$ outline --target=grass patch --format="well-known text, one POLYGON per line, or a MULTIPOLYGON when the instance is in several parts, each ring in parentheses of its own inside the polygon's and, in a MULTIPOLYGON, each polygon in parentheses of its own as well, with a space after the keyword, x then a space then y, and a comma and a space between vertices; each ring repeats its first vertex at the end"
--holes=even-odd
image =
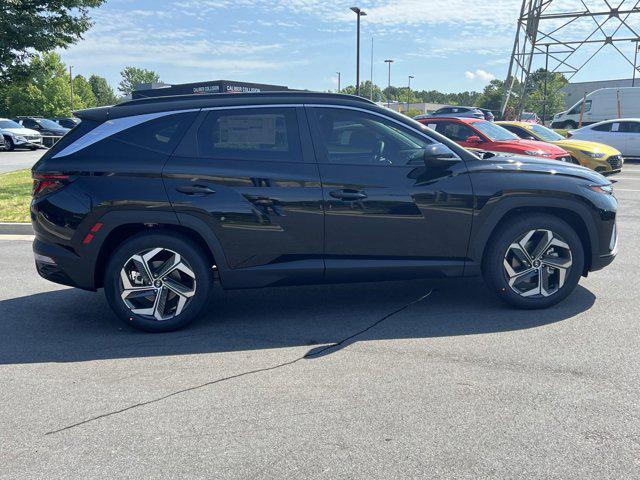
POLYGON ((29 203, 30 205, 32 184, 31 173, 29 169, 25 169, 12 172, 0 174, 0 222, 30 222, 29 203))

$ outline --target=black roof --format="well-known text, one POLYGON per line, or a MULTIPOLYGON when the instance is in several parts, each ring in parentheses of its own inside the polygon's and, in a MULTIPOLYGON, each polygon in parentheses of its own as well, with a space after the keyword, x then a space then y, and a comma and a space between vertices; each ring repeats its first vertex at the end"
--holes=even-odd
POLYGON ((94 108, 73 112, 78 118, 99 121, 136 115, 174 110, 198 109, 211 107, 251 105, 272 103, 276 101, 283 104, 314 103, 363 104, 376 105, 368 99, 352 95, 321 93, 302 91, 276 91, 274 92, 246 93, 231 94, 227 93, 179 95, 139 99, 128 101, 112 106, 94 108))

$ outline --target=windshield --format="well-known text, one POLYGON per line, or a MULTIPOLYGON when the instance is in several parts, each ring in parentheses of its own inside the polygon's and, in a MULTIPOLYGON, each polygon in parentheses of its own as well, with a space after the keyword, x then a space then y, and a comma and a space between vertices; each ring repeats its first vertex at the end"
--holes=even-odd
POLYGON ((560 135, 552 130, 541 125, 532 125, 530 128, 541 140, 549 142, 554 141, 562 140, 565 138, 560 135))
POLYGON ((41 125, 42 127, 50 129, 60 129, 61 125, 51 120, 47 119, 39 119, 38 118, 37 123, 41 125))
POLYGON ((492 141, 502 141, 515 140, 519 138, 519 137, 500 126, 488 121, 480 121, 472 123, 473 127, 480 131, 492 141))
POLYGON ((0 128, 24 128, 19 124, 11 120, 0 120, 0 128))

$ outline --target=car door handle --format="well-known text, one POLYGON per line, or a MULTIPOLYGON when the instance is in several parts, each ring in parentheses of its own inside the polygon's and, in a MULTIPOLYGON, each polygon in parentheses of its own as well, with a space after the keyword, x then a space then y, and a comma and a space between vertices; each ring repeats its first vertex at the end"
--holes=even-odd
POLYGON ((188 185, 176 187, 176 191, 189 195, 207 195, 217 193, 209 187, 202 185, 188 185))
POLYGON ((368 197, 363 191, 349 190, 351 189, 345 189, 343 190, 330 191, 330 196, 337 199, 348 201, 354 201, 363 199, 368 197))

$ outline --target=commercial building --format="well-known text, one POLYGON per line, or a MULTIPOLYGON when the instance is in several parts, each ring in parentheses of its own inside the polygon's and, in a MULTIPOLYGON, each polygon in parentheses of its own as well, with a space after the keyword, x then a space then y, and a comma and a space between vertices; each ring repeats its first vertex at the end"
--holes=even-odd
POLYGON ((217 80, 215 81, 210 81, 182 84, 169 84, 161 83, 145 84, 139 85, 137 89, 132 92, 132 98, 134 99, 175 95, 218 93, 248 93, 268 91, 275 91, 288 90, 287 86, 241 82, 226 80, 217 80))
MULTIPOLYGON (((432 113, 441 108, 448 105, 433 103, 417 102, 415 103, 409 103, 409 110, 416 110, 423 114, 432 113)), ((390 102, 388 109, 389 108, 397 112, 403 113, 407 112, 407 102, 390 102)), ((387 102, 382 101, 380 102, 375 102, 380 106, 387 107, 387 102)))
MULTIPOLYGON (((628 87, 632 87, 633 79, 619 79, 615 80, 594 81, 570 83, 564 86, 561 90, 564 94, 564 100, 565 108, 569 109, 584 97, 584 95, 602 88, 628 87)), ((636 86, 640 87, 640 78, 636 80, 636 86)))

